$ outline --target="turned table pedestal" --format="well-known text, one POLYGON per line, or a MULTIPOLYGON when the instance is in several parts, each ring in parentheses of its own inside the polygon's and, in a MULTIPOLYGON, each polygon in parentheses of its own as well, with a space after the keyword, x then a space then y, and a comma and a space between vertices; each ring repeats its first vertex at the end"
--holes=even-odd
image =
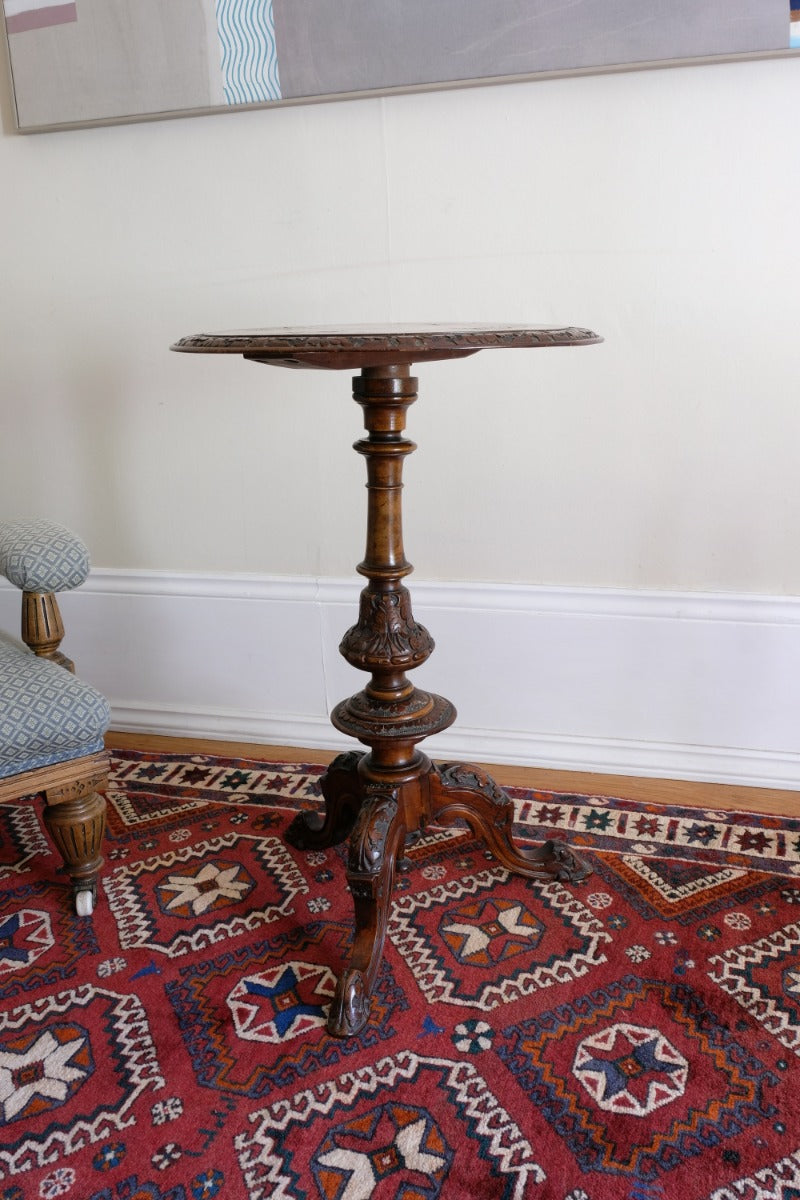
POLYGON ((352 395, 363 409, 367 436, 354 445, 366 461, 368 498, 366 552, 358 571, 369 581, 361 594, 358 620, 345 634, 339 649, 348 662, 371 676, 364 689, 336 706, 331 717, 334 727, 368 747, 368 752, 345 752, 334 759, 321 781, 324 813, 297 815, 286 836, 297 849, 324 848, 350 839, 346 873, 355 908, 355 935, 349 963, 340 975, 328 1019, 328 1031, 337 1037, 355 1034, 368 1020, 371 994, 380 965, 396 869, 403 865, 404 847, 430 825, 446 825, 463 818, 507 870, 538 879, 583 880, 591 871, 563 842, 547 841, 535 848, 519 848, 512 839, 513 802, 482 769, 464 764, 433 765, 418 745, 451 725, 457 715, 449 699, 416 688, 406 673, 427 660, 435 644, 426 629, 415 621, 404 579, 412 570, 403 548, 401 495, 403 460, 416 446, 404 436, 407 408, 417 399, 417 380, 410 375, 411 363, 464 357, 480 350, 587 345, 601 340, 595 333, 577 328, 438 326, 322 329, 277 329, 191 336, 181 339, 172 349, 187 352, 231 354, 274 366, 356 370, 352 395))

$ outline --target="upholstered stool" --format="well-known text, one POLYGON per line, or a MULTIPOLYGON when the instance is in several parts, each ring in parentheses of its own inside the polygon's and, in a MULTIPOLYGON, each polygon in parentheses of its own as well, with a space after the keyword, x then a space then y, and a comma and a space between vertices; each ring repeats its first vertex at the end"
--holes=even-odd
POLYGON ((48 521, 0 522, 0 573, 22 591, 22 643, 0 632, 0 801, 17 800, 25 796, 42 795, 45 801, 44 820, 70 875, 78 915, 90 915, 94 908, 105 823, 106 805, 102 793, 107 782, 108 766, 102 738, 110 722, 109 704, 98 691, 75 676, 73 664, 58 650, 64 631, 55 593, 79 586, 88 576, 89 558, 85 545, 66 528, 48 521))

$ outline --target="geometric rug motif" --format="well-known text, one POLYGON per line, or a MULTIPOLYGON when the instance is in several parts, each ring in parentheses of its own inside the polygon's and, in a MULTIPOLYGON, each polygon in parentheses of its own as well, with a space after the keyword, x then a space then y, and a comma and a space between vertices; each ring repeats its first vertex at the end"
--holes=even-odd
POLYGON ((146 1016, 137 997, 85 985, 71 991, 59 993, 33 1005, 23 1005, 0 1015, 0 1124, 16 1142, 0 1145, 0 1178, 4 1172, 16 1173, 55 1162, 134 1123, 129 1111, 144 1089, 159 1089, 164 1086, 146 1016))
MULTIPOLYGON (((538 840, 548 836, 564 837, 575 847, 708 862, 722 861, 751 870, 777 870, 800 875, 800 818, 775 817, 665 805, 647 805, 618 798, 555 793, 517 787, 506 787, 515 807, 515 833, 538 840)), ((132 751, 114 751, 111 774, 112 785, 129 797, 139 792, 174 803, 192 799, 237 804, 276 805, 292 810, 319 799, 319 781, 325 767, 298 762, 269 763, 202 755, 160 754, 132 751)))
POLYGON ((411 869, 394 877, 390 922, 368 1022, 354 1038, 331 1038, 324 1024, 332 985, 352 949, 353 899, 345 886, 348 846, 298 852, 284 838, 297 809, 319 809, 320 767, 229 758, 116 752, 102 882, 92 920, 75 916, 55 852, 32 821, 41 802, 15 805, 24 826, 0 822, 0 861, 18 863, 38 842, 42 847, 0 887, 0 1200, 300 1200, 429 1197, 457 1200, 800 1200, 800 1107, 797 1102, 800 940, 799 824, 796 820, 513 789, 517 835, 538 843, 551 832, 579 848, 596 873, 582 885, 530 881, 505 871, 467 827, 431 828, 407 850, 411 869))
POLYGON ((36 960, 52 948, 54 943, 50 916, 47 911, 22 908, 0 920, 0 975, 18 971, 23 969, 27 972, 36 960))
POLYGON ((448 1196, 468 1195, 476 1170, 487 1180, 487 1194, 500 1196, 500 1191, 488 1190, 494 1180, 504 1184, 502 1196, 519 1197, 535 1194, 528 1189, 546 1180, 545 1169, 537 1162, 531 1145, 473 1063, 424 1057, 405 1051, 354 1073, 348 1073, 251 1115, 252 1128, 240 1132, 234 1142, 251 1196, 292 1197, 298 1178, 313 1179, 322 1200, 365 1200, 374 1195, 420 1200, 442 1196, 446 1184, 448 1196))
POLYGON ((800 923, 794 922, 755 942, 742 944, 709 959, 709 977, 716 983, 785 1047, 800 1057, 800 923))
POLYGON ((23 803, 7 803, 0 805, 0 879, 4 879, 13 874, 20 874, 30 869, 30 862, 40 855, 49 856, 52 852, 49 842, 43 833, 42 824, 37 811, 38 806, 36 802, 30 800, 23 803))
POLYGON ((113 869, 102 881, 119 931, 120 945, 125 949, 146 947, 171 957, 183 955, 228 937, 237 936, 291 913, 294 897, 309 890, 288 849, 275 837, 258 838, 238 831, 113 869))
POLYGON ((136 800, 140 794, 151 803, 155 796, 169 803, 162 806, 164 811, 175 811, 178 804, 210 802, 243 803, 265 804, 271 807, 279 800, 284 807, 297 806, 319 796, 319 780, 325 767, 285 763, 275 764, 247 762, 202 755, 167 754, 155 756, 133 752, 116 751, 113 757, 110 778, 115 802, 132 822, 142 819, 136 800))
POLYGON ((314 923, 302 930, 295 929, 245 947, 238 947, 180 968, 180 979, 166 984, 166 994, 174 1012, 199 1085, 224 1093, 257 1098, 271 1094, 279 1086, 307 1077, 394 1035, 391 1020, 408 1007, 405 998, 385 969, 380 972, 375 988, 370 1024, 354 1037, 340 1040, 327 1035, 325 1023, 336 977, 329 964, 343 961, 351 935, 348 926, 314 923), (260 1042, 273 1047, 267 1058, 246 1043, 260 1042))
POLYGON ((161 804, 153 804, 153 795, 143 791, 126 792, 110 786, 105 795, 113 815, 127 828, 146 825, 151 829, 154 822, 164 819, 174 820, 176 816, 183 816, 204 807, 204 801, 200 799, 183 797, 177 802, 165 796, 161 804))
POLYGON ((717 1188, 702 1200, 795 1200, 800 1194, 800 1149, 769 1167, 758 1171, 751 1176, 737 1180, 730 1185, 717 1188))
POLYGON ((506 1029, 495 1049, 514 1075, 535 1099, 541 1113, 565 1141, 583 1170, 623 1174, 636 1179, 653 1180, 683 1162, 684 1155, 758 1125, 776 1114, 766 1092, 780 1081, 756 1057, 743 1055, 738 1041, 688 985, 646 981, 630 976, 589 995, 574 1005, 563 1005, 556 1014, 546 1013, 506 1029), (615 1113, 614 1134, 611 1138, 601 1112, 615 1113))
POLYGON ((778 819, 752 814, 658 805, 643 806, 634 802, 600 796, 576 796, 537 792, 512 787, 506 789, 515 801, 516 817, 521 833, 526 828, 536 830, 537 836, 567 836, 571 845, 698 861, 715 861, 720 856, 732 864, 752 869, 777 869, 800 875, 800 820, 791 818, 778 819))
POLYGON ((242 1039, 277 1044, 325 1026, 327 1008, 335 993, 336 976, 328 966, 294 960, 281 962, 251 974, 244 975, 236 984, 227 997, 236 1036, 242 1039))
POLYGON ((647 1117, 656 1109, 685 1095, 689 1074, 689 1062, 658 1029, 622 1021, 604 1027, 598 1032, 588 1034, 578 1045, 572 1067, 573 1075, 602 1110, 630 1116, 647 1117))
POLYGON ((613 940, 599 919, 569 890, 557 882, 526 881, 526 899, 512 902, 496 898, 496 884, 509 878, 504 868, 494 868, 433 889, 396 898, 388 928, 390 939, 406 963, 428 1004, 443 1003, 488 1011, 555 984, 582 977, 607 959, 599 948, 613 940))
POLYGON ((599 872, 622 891, 628 901, 646 918, 673 919, 687 925, 700 917, 707 918, 725 908, 745 903, 773 887, 774 876, 727 866, 711 869, 707 863, 677 859, 660 859, 629 855, 615 856, 612 872, 599 872))
POLYGON ((77 975, 82 957, 98 953, 98 942, 91 922, 77 921, 64 902, 64 885, 45 878, 42 882, 31 880, 3 891, 0 907, 0 999, 6 1007, 13 997, 57 984, 77 975))

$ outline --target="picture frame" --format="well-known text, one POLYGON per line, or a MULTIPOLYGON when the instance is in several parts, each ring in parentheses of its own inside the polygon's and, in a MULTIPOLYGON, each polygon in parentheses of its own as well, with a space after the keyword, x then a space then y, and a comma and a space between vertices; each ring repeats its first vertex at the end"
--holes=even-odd
POLYGON ((483 85, 548 77, 795 54, 800 47, 800 9, 785 0, 670 0, 578 0, 563 7, 544 0, 364 0, 169 0, 4 0, 5 29, 17 131, 31 132, 434 89, 483 85))

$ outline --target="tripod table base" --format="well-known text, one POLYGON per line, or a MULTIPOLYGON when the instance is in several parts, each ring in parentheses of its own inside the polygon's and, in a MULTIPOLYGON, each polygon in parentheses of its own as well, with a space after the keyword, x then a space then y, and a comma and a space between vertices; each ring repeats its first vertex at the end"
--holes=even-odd
POLYGON ((513 801, 482 769, 464 763, 434 765, 420 753, 415 776, 395 784, 371 771, 368 755, 350 751, 335 758, 320 783, 325 801, 324 815, 301 813, 293 820, 285 838, 299 850, 323 849, 350 839, 346 876, 354 900, 356 929, 350 963, 340 975, 328 1019, 328 1032, 341 1038, 357 1033, 369 1019, 370 997, 382 956, 396 870, 403 870, 403 854, 407 841, 412 841, 430 825, 446 826, 463 819, 484 842, 497 860, 509 871, 536 879, 580 883, 592 870, 562 842, 549 840, 535 848, 521 848, 512 841, 513 801))

